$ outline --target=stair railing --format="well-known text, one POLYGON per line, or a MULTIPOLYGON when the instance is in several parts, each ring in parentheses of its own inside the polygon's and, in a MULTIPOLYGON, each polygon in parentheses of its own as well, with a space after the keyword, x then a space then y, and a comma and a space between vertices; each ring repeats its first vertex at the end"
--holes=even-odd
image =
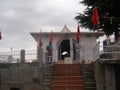
POLYGON ((93 59, 94 61, 99 59, 102 60, 120 60, 120 43, 115 43, 107 45, 106 43, 105 45, 103 41, 103 45, 100 45, 100 43, 97 43, 93 49, 93 59))

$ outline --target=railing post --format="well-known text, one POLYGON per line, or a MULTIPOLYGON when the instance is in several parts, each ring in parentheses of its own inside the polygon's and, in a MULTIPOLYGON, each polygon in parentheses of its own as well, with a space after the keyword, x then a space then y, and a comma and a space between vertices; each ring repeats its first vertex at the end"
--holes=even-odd
POLYGON ((8 57, 8 61, 10 64, 13 60, 13 59, 12 55, 9 55, 8 57))
POLYGON ((94 47, 92 52, 93 54, 93 59, 94 61, 98 59, 100 59, 100 42, 99 42, 97 43, 96 43, 95 47, 94 47))
POLYGON ((25 63, 25 50, 23 49, 21 49, 20 56, 20 61, 21 63, 25 63))
POLYGON ((98 59, 100 59, 100 42, 98 42, 98 49, 97 47, 98 55, 98 59))

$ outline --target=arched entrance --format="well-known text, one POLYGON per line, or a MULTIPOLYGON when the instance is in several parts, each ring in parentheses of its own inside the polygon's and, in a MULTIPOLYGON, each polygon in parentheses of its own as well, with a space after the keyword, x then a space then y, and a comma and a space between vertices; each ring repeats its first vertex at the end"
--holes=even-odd
POLYGON ((58 51, 58 60, 64 60, 65 57, 70 57, 70 40, 68 39, 66 39, 60 42, 62 43, 59 44, 58 51))

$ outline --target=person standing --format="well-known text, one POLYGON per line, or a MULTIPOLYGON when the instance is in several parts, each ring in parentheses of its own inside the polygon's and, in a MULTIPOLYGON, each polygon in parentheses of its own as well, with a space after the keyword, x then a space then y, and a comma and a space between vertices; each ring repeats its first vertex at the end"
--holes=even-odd
POLYGON ((48 63, 52 63, 52 42, 48 42, 50 43, 46 46, 47 54, 47 61, 48 63))

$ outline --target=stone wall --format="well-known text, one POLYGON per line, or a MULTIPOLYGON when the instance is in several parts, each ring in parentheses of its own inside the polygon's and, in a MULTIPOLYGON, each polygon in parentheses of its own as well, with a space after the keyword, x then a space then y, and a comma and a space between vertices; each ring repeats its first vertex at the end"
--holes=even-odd
POLYGON ((18 66, 17 66, 13 64, 6 68, 0 68, 1 82, 1 88, 0 90, 40 90, 41 84, 42 83, 40 83, 42 79, 41 76, 42 78, 41 68, 38 67, 40 66, 36 66, 27 64, 22 64, 18 66))
POLYGON ((103 64, 102 63, 97 61, 96 63, 95 61, 94 68, 95 76, 96 82, 97 90, 106 90, 105 87, 106 87, 105 84, 105 70, 103 69, 105 69, 103 64))
POLYGON ((116 82, 116 78, 117 78, 115 74, 115 73, 119 73, 116 71, 115 65, 119 64, 120 66, 120 63, 114 60, 112 61, 113 60, 109 61, 101 61, 99 60, 95 62, 95 76, 96 80, 97 90, 117 90, 116 87, 117 86, 116 82))

